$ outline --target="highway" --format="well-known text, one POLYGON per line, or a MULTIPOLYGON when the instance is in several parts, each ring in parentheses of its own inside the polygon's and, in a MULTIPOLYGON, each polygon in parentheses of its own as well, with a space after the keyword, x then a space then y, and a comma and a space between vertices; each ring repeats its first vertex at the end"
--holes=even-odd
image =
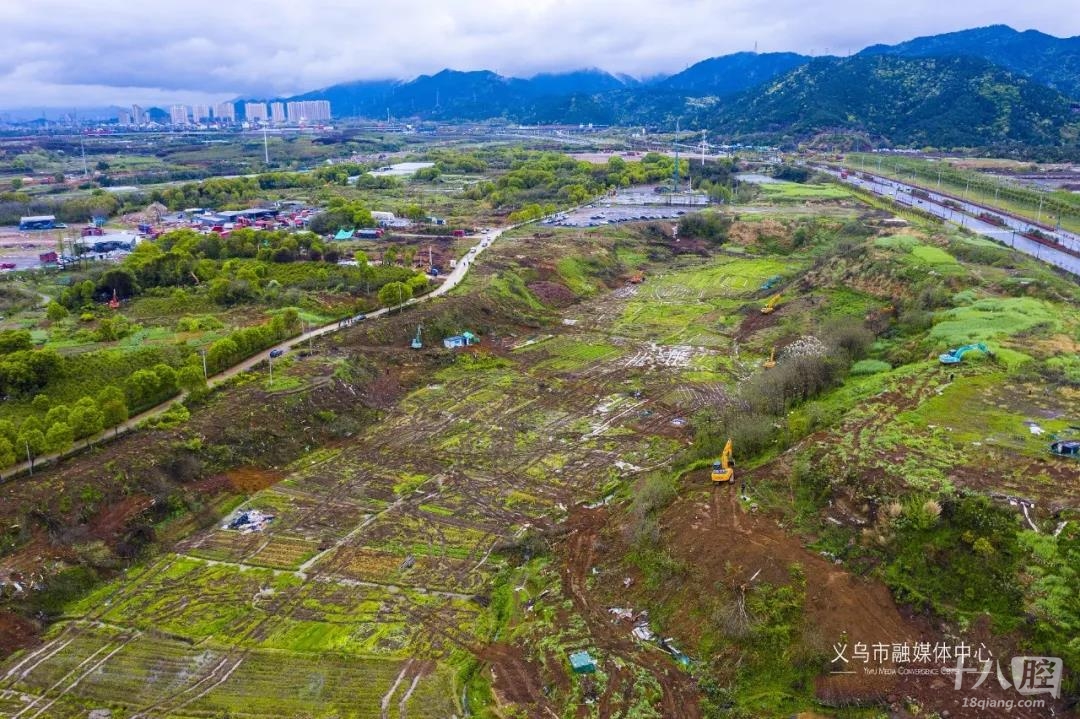
POLYGON ((915 197, 910 193, 915 186, 867 173, 872 179, 865 179, 864 173, 849 172, 848 178, 842 178, 840 172, 823 166, 815 166, 816 170, 829 174, 846 183, 936 216, 1003 244, 1080 277, 1080 257, 1023 237, 1020 233, 1037 229, 1057 239, 1063 246, 1080 254, 1080 236, 1060 229, 1050 231, 1027 220, 996 209, 988 208, 950 196, 928 190, 928 198, 915 197), (991 224, 981 220, 977 216, 986 211, 1001 218, 1006 223, 1004 227, 991 224), (945 201, 955 203, 959 208, 945 206, 945 201))

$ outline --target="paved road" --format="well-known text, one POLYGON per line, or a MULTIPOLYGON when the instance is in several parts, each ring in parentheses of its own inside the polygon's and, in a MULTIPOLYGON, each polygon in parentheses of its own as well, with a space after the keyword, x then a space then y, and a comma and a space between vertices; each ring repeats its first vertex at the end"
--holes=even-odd
MULTIPOLYGON (((479 240, 444 278, 441 284, 429 293, 392 307, 386 307, 367 313, 366 318, 376 318, 397 309, 427 301, 445 294, 460 284, 477 257, 505 232, 521 225, 513 225, 502 228, 495 228, 475 236, 479 240)), ((179 396, 142 412, 119 425, 89 438, 89 444, 96 444, 133 430, 144 421, 164 413, 176 402, 183 401, 187 394, 182 392, 179 396)), ((208 385, 214 387, 268 360, 268 351, 263 351, 209 378, 208 385)), ((342 329, 349 326, 337 321, 312 329, 276 346, 284 349, 290 349, 307 341, 342 329)), ((38 469, 59 459, 83 450, 87 440, 81 440, 68 452, 42 455, 34 459, 33 468, 38 469)), ((0 472, 0 480, 6 480, 31 471, 31 463, 25 460, 0 472)))
MULTIPOLYGON (((1028 220, 994 209, 989 211, 1005 220, 1006 227, 992 225, 977 218, 978 213, 987 212, 988 208, 935 192, 929 191, 927 199, 911 195, 912 185, 873 175, 871 180, 865 179, 861 173, 850 172, 848 178, 842 179, 839 172, 823 167, 815 167, 820 171, 827 173, 849 184, 892 199, 899 204, 910 206, 949 221, 1076 275, 1080 276, 1080 258, 1026 238, 1019 233, 1039 228, 1028 220), (957 203, 960 210, 943 204, 946 200, 957 203)), ((1080 236, 1061 230, 1054 230, 1052 234, 1066 247, 1080 252, 1080 236)))

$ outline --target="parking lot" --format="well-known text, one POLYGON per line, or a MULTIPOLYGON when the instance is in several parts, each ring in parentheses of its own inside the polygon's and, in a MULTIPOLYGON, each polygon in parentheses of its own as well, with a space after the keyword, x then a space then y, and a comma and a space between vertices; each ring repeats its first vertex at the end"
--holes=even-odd
POLYGON ((637 188, 630 190, 621 190, 617 194, 576 210, 558 214, 542 222, 546 225, 566 227, 593 227, 624 222, 677 219, 689 211, 694 211, 707 206, 707 196, 696 193, 680 193, 676 195, 656 192, 653 188, 637 188))

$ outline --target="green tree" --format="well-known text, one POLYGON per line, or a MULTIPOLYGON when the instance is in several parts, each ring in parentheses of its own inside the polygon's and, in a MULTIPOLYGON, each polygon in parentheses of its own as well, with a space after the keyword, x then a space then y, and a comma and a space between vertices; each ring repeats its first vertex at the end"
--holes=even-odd
POLYGON ((49 410, 51 403, 49 397, 43 393, 39 393, 34 396, 32 400, 31 405, 35 411, 42 412, 46 412, 49 410))
POLYGON ((70 408, 64 404, 58 404, 49 409, 45 416, 44 422, 44 426, 49 427, 58 422, 62 422, 67 423, 70 412, 70 408))
POLYGON ((17 352, 30 350, 32 347, 32 338, 29 330, 4 330, 0 332, 0 354, 8 354, 17 352))
POLYGON ((47 442, 44 433, 37 428, 26 430, 22 430, 16 440, 16 452, 20 457, 24 455, 28 448, 31 459, 38 457, 47 450, 47 442))
POLYGON ((11 420, 5 419, 0 419, 0 437, 8 440, 13 443, 17 435, 17 430, 15 425, 11 420))
POLYGON ((131 406, 139 408, 153 404, 158 395, 158 387, 159 379, 157 374, 149 369, 140 369, 131 374, 125 381, 125 390, 131 406))
POLYGON ((16 456, 13 444, 7 437, 0 436, 0 469, 13 465, 16 461, 16 456))
POLYGON ((411 204, 406 206, 403 213, 405 217, 413 221, 422 221, 426 219, 427 215, 422 207, 418 204, 411 204))
POLYGON ((122 402, 125 400, 125 395, 122 389, 114 385, 108 385, 99 391, 96 398, 98 405, 103 407, 104 404, 112 400, 118 400, 122 402))
POLYGON ((69 313, 67 309, 57 301, 54 300, 49 302, 46 312, 46 316, 49 321, 56 322, 62 320, 68 317, 69 313))
POLYGON ((19 426, 19 434, 33 430, 44 431, 44 427, 42 421, 37 417, 32 415, 25 418, 19 426))
POLYGON ((166 396, 172 396, 178 391, 177 374, 175 370, 170 366, 163 363, 154 365, 153 370, 158 378, 158 391, 162 399, 166 396))
POLYGON ((114 292, 121 299, 128 298, 136 294, 138 288, 135 273, 126 267, 114 267, 107 270, 99 280, 96 288, 99 292, 112 296, 114 292))
POLYGON ((418 273, 408 280, 407 284, 411 289, 414 296, 421 294, 428 289, 429 280, 426 274, 418 273))
POLYGON ((201 366, 186 365, 177 372, 177 382, 181 388, 190 393, 196 393, 206 388, 206 382, 203 376, 201 366))
POLYGON ((48 432, 46 434, 46 444, 49 451, 60 453, 67 451, 72 445, 74 441, 74 431, 69 425, 62 421, 58 421, 50 425, 48 432))
POLYGON ((226 337, 216 341, 211 345, 207 353, 207 361, 211 371, 216 372, 228 367, 240 357, 240 351, 236 342, 231 338, 226 337))
POLYGON ((89 397, 83 397, 76 404, 69 415, 68 421, 76 438, 80 439, 89 437, 103 430, 104 417, 101 410, 93 399, 89 397))
POLYGON ((119 425, 128 419, 129 414, 127 406, 123 399, 117 398, 112 398, 101 404, 101 409, 104 427, 116 427, 116 433, 118 433, 119 425))
POLYGON ((407 301, 412 298, 413 294, 412 287, 402 282, 388 282, 378 291, 378 298, 380 303, 388 307, 400 304, 407 301))

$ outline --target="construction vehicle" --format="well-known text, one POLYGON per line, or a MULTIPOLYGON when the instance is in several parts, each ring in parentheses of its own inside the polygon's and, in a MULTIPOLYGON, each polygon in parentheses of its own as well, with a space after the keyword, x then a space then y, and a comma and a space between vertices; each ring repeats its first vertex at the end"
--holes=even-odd
POLYGON ((762 314, 771 314, 775 309, 777 304, 781 298, 781 294, 776 294, 769 298, 765 305, 760 310, 762 314))
POLYGON ((720 460, 713 464, 711 474, 711 478, 714 483, 724 483, 733 481, 733 471, 734 463, 732 457, 733 452, 732 439, 729 438, 723 450, 720 460))
POLYGON ((765 369, 770 369, 776 367, 775 354, 775 347, 772 348, 769 359, 762 364, 765 369))
POLYGON ((422 330, 422 326, 418 324, 417 331, 415 336, 411 342, 411 348, 415 350, 419 350, 423 347, 421 339, 422 330))
POLYGON ((939 360, 942 364, 951 365, 960 363, 964 354, 977 349, 987 355, 992 354, 984 343, 976 343, 963 346, 949 351, 949 352, 939 355, 939 360))

